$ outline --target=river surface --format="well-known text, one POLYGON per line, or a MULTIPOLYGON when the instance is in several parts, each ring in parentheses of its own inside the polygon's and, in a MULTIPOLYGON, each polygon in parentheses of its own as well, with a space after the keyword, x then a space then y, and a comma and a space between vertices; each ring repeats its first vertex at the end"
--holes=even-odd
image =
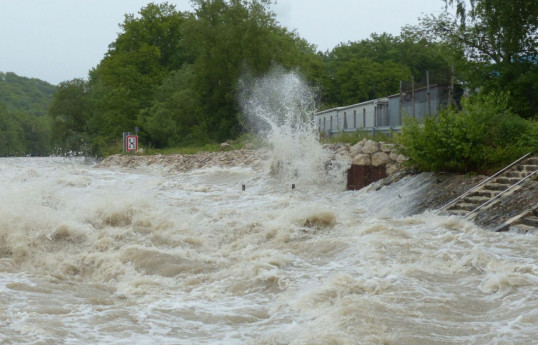
POLYGON ((341 183, 299 184, 292 191, 290 181, 270 176, 269 169, 227 168, 216 167, 177 174, 158 167, 140 169, 98 168, 82 158, 3 158, 0 164, 0 344, 433 344, 534 344, 538 343, 538 236, 509 233, 490 233, 456 217, 437 216, 431 212, 407 217, 417 191, 429 184, 421 174, 377 191, 345 191, 341 183))

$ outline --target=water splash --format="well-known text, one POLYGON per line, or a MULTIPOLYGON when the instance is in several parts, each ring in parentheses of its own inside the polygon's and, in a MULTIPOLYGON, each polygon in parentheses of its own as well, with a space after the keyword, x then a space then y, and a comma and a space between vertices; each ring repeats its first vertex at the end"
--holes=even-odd
POLYGON ((255 79, 246 77, 241 80, 241 105, 252 128, 267 139, 273 146, 273 158, 271 164, 271 170, 274 175, 288 181, 311 184, 323 182, 333 182, 342 183, 346 164, 334 164, 331 152, 324 149, 317 139, 319 135, 313 120, 313 115, 316 109, 316 92, 308 86, 298 72, 294 71, 288 72, 279 67, 275 67, 265 76, 255 79))

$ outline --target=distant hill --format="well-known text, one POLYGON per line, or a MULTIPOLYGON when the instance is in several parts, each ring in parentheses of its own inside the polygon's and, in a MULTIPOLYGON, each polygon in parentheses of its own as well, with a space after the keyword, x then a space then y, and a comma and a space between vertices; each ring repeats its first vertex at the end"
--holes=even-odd
POLYGON ((14 113, 23 113, 33 115, 40 117, 46 115, 51 104, 52 100, 52 96, 57 87, 44 81, 34 78, 28 78, 19 76, 11 72, 4 73, 0 71, 0 105, 3 104, 8 111, 14 113))

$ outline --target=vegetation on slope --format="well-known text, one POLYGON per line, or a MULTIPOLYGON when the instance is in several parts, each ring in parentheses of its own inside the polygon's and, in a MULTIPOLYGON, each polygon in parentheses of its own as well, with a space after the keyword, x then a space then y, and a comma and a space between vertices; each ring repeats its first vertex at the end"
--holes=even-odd
POLYGON ((0 72, 0 156, 15 156, 28 155, 41 156, 50 154, 50 119, 47 115, 56 87, 40 80, 22 77, 10 72, 6 73, 0 72))

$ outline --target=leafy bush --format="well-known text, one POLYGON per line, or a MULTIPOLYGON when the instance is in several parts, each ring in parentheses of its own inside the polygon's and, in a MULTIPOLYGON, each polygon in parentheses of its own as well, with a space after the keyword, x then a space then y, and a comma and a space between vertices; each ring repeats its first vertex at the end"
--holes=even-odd
POLYGON ((507 94, 494 94, 484 95, 480 94, 471 98, 462 99, 462 111, 452 108, 444 110, 436 117, 427 117, 422 124, 413 119, 406 119, 399 140, 401 147, 401 152, 409 158, 409 164, 423 171, 486 172, 496 169, 516 159, 526 153, 538 149, 538 127, 536 122, 526 120, 512 113, 508 105, 509 99, 507 94))

